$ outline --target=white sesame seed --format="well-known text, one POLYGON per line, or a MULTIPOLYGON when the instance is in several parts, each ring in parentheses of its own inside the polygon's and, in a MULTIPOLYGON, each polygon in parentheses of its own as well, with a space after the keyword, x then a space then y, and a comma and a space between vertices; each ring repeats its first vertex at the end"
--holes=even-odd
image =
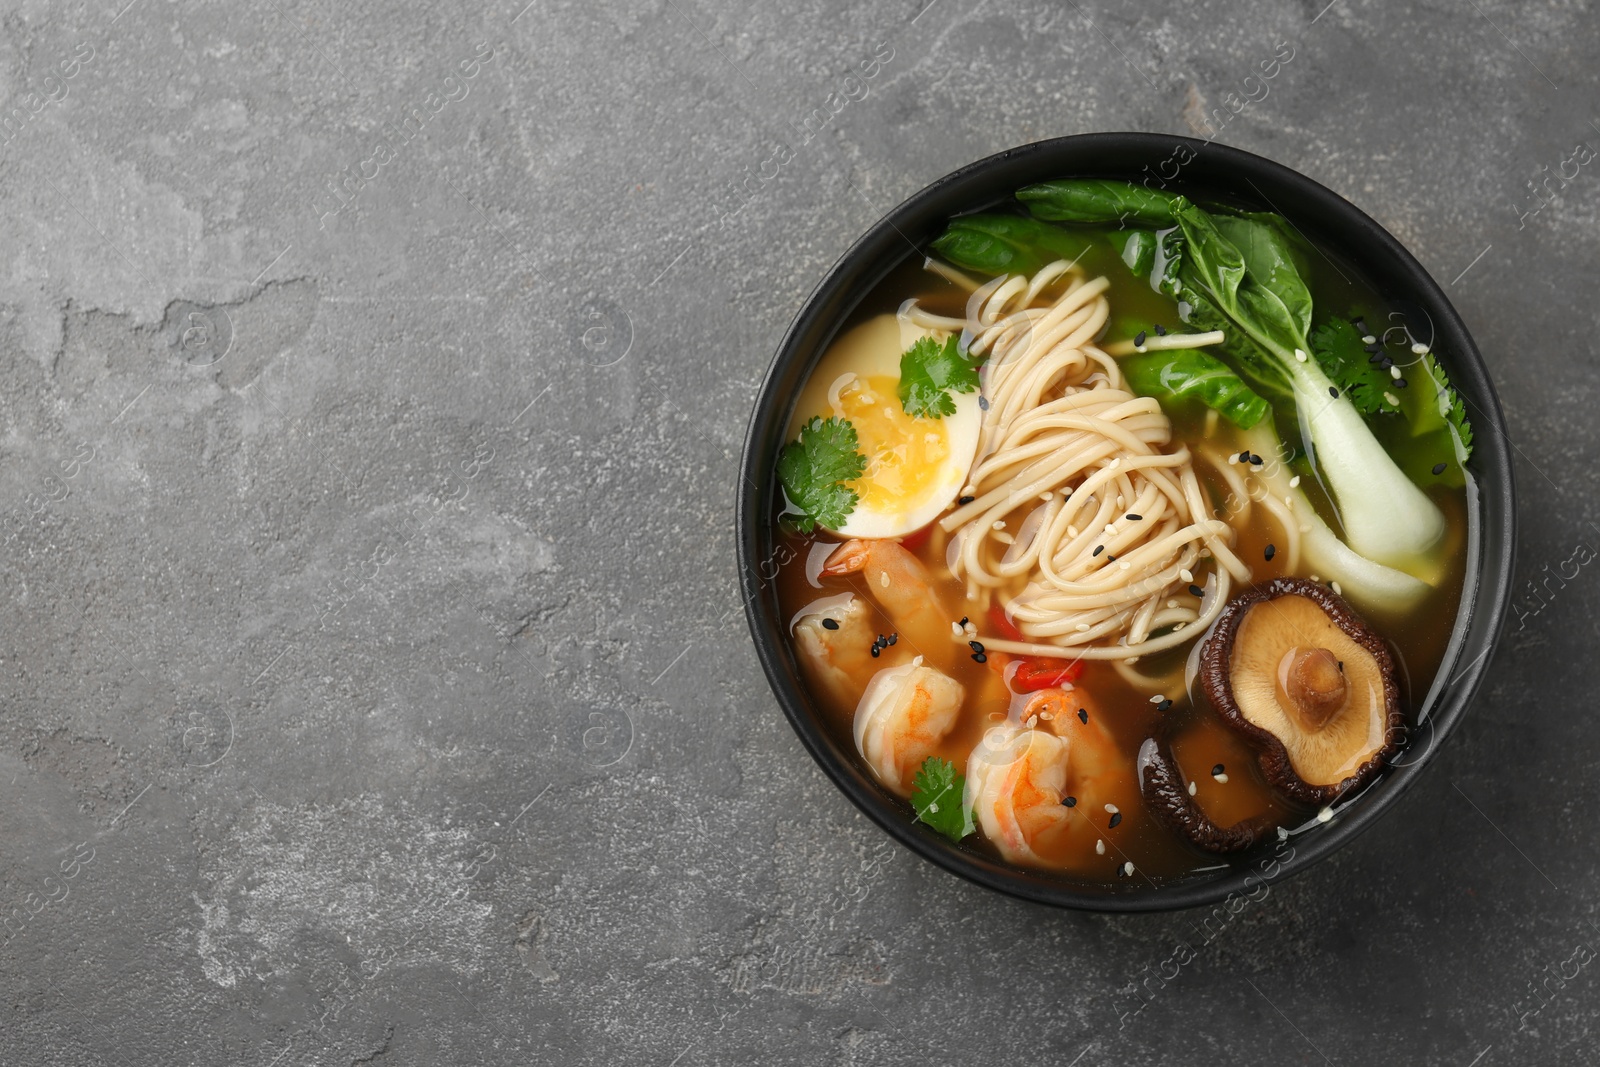
POLYGON ((952 621, 951 625, 953 636, 960 637, 963 633, 963 629, 961 624, 957 621, 952 621))
POLYGON ((1187 583, 1193 583, 1194 579, 1192 573, 1187 567, 1179 570, 1179 576, 1181 580, 1187 583))
POLYGON ((1239 461, 1237 454, 1230 454, 1227 461, 1229 465, 1236 465, 1239 461))
POLYGON ((1429 350, 1428 346, 1419 342, 1412 344, 1411 351, 1415 354, 1420 355, 1427 354, 1429 350))
POLYGON ((1007 532, 1003 531, 996 531, 993 536, 996 540, 1005 544, 1010 545, 1015 543, 1015 538, 1007 532))
POLYGON ((1294 351, 1295 359, 1299 362, 1304 363, 1308 361, 1308 355, 1302 350, 1297 347, 1294 351))
POLYGON ((1331 584, 1332 591, 1337 595, 1342 595, 1342 590, 1338 582, 1334 580, 1331 584))
POLYGON ((1178 622, 1172 627, 1173 632, 1181 631, 1187 627, 1188 623, 1186 622, 1178 622))
POLYGON ((1391 378, 1397 380, 1402 377, 1402 373, 1401 368, 1397 365, 1392 365, 1390 368, 1391 378))
POLYGON ((1069 525, 1067 531, 1069 537, 1075 538, 1079 536, 1079 531, 1075 526, 1069 525))
POLYGON ((1053 491, 1046 490, 1040 496, 1041 501, 1045 501, 1047 502, 1053 499, 1054 495, 1053 491))
POLYGON ((1104 810, 1109 814, 1116 814, 1119 810, 1115 804, 1107 803, 1104 806, 1104 810))
POLYGON ((1384 395, 1385 400, 1392 406, 1397 407, 1399 406, 1399 400, 1392 392, 1385 392, 1384 395))
POLYGON ((1076 629, 1080 632, 1088 632, 1092 627, 1086 623, 1080 623, 1076 625, 1076 629))
POLYGON ((997 530, 1004 530, 1007 524, 1002 520, 995 520, 992 524, 992 529, 997 530))
POLYGON ((1224 772, 1219 774, 1213 775, 1214 778, 1218 783, 1225 784, 1229 781, 1228 773, 1224 772))
POLYGON ((1096 846, 1096 851, 1098 855, 1104 855, 1106 851, 1105 844, 1103 839, 1097 839, 1096 846))
POLYGON ((887 588, 890 584, 890 578, 888 573, 885 571, 880 573, 880 587, 887 588))
POLYGON ((1313 582, 1319 582, 1320 580, 1319 576, 1313 573, 1314 574, 1309 575, 1309 580, 1313 582))
POLYGON ((1277 829, 1277 836, 1280 841, 1286 841, 1290 836, 1288 831, 1285 827, 1279 826, 1277 829))
POLYGON ((1169 598, 1166 602, 1166 607, 1170 608, 1174 608, 1178 606, 1179 602, 1176 598, 1169 598))
POLYGON ((1301 476, 1295 475, 1290 480, 1289 484, 1291 488, 1295 488, 1299 486, 1301 482, 1301 476))
POLYGON ((1377 339, 1374 335, 1368 334, 1362 337, 1362 343, 1366 345, 1371 345, 1375 343, 1377 339))
POLYGON ((1149 697, 1149 702, 1153 704, 1160 704, 1165 698, 1163 694, 1157 694, 1149 697))
POLYGON ((1188 794, 1191 796, 1195 796, 1197 792, 1197 783, 1191 780, 1188 785, 1188 794))
POLYGON ((1316 819, 1321 823, 1325 823, 1331 821, 1333 814, 1331 807, 1323 807, 1317 814, 1316 819))
POLYGON ((1110 535, 1115 535, 1117 531, 1115 524, 1106 524, 1105 528, 1105 532, 1110 535))
POLYGON ((1130 861, 1125 863, 1123 868, 1125 875, 1130 876, 1134 873, 1134 864, 1130 861))
POLYGON ((1119 561, 1119 568, 1122 570, 1130 570, 1131 564, 1127 562, 1123 561, 1119 561))

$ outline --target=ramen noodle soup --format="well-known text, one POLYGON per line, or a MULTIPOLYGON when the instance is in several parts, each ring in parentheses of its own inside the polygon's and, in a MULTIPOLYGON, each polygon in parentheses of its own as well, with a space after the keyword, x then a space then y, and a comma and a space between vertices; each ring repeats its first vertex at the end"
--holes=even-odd
POLYGON ((1183 877, 1327 817, 1406 751, 1407 727, 1439 669, 1462 587, 1472 429, 1424 325, 1395 314, 1352 265, 1310 243, 1280 216, 1104 180, 1070 179, 1025 188, 1008 209, 954 218, 929 251, 892 271, 843 324, 796 399, 777 469, 778 596, 810 695, 832 732, 923 829, 967 848, 1080 883, 1144 886, 1183 877))

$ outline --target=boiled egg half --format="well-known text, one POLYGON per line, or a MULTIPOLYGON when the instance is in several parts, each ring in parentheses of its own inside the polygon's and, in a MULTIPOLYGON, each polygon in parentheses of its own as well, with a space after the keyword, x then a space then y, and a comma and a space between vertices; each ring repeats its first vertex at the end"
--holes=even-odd
POLYGON ((931 523, 959 496, 973 462, 982 423, 978 392, 951 393, 957 411, 941 418, 916 418, 904 412, 899 396, 901 355, 924 336, 943 343, 947 335, 918 327, 892 314, 882 314, 851 329, 835 342, 811 376, 796 407, 788 438, 795 439, 801 426, 815 416, 847 419, 856 429, 859 450, 868 460, 863 476, 847 484, 858 494, 858 503, 835 533, 846 537, 889 538, 907 535, 931 523))

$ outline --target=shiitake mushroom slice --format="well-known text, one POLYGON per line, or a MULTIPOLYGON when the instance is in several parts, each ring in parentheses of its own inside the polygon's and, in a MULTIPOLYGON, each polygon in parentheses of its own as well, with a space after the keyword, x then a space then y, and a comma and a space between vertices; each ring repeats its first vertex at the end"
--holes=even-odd
POLYGON ((1202 647, 1197 681, 1224 722, 1259 747, 1258 763, 1266 779, 1287 796, 1307 804, 1326 805, 1370 782, 1398 747, 1404 726, 1393 659, 1385 643, 1343 599, 1319 584, 1299 578, 1280 578, 1236 597, 1224 609, 1202 647))

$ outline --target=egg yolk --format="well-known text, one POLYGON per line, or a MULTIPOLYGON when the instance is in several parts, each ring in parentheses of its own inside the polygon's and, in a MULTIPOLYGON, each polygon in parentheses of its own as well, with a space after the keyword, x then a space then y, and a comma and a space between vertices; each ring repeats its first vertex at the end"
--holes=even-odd
POLYGON ((864 475, 852 484, 863 506, 878 513, 899 513, 921 504, 936 487, 943 467, 951 452, 949 437, 942 419, 917 419, 905 413, 898 397, 898 379, 887 376, 858 377, 838 391, 838 406, 857 431, 860 451, 868 458, 864 475))

